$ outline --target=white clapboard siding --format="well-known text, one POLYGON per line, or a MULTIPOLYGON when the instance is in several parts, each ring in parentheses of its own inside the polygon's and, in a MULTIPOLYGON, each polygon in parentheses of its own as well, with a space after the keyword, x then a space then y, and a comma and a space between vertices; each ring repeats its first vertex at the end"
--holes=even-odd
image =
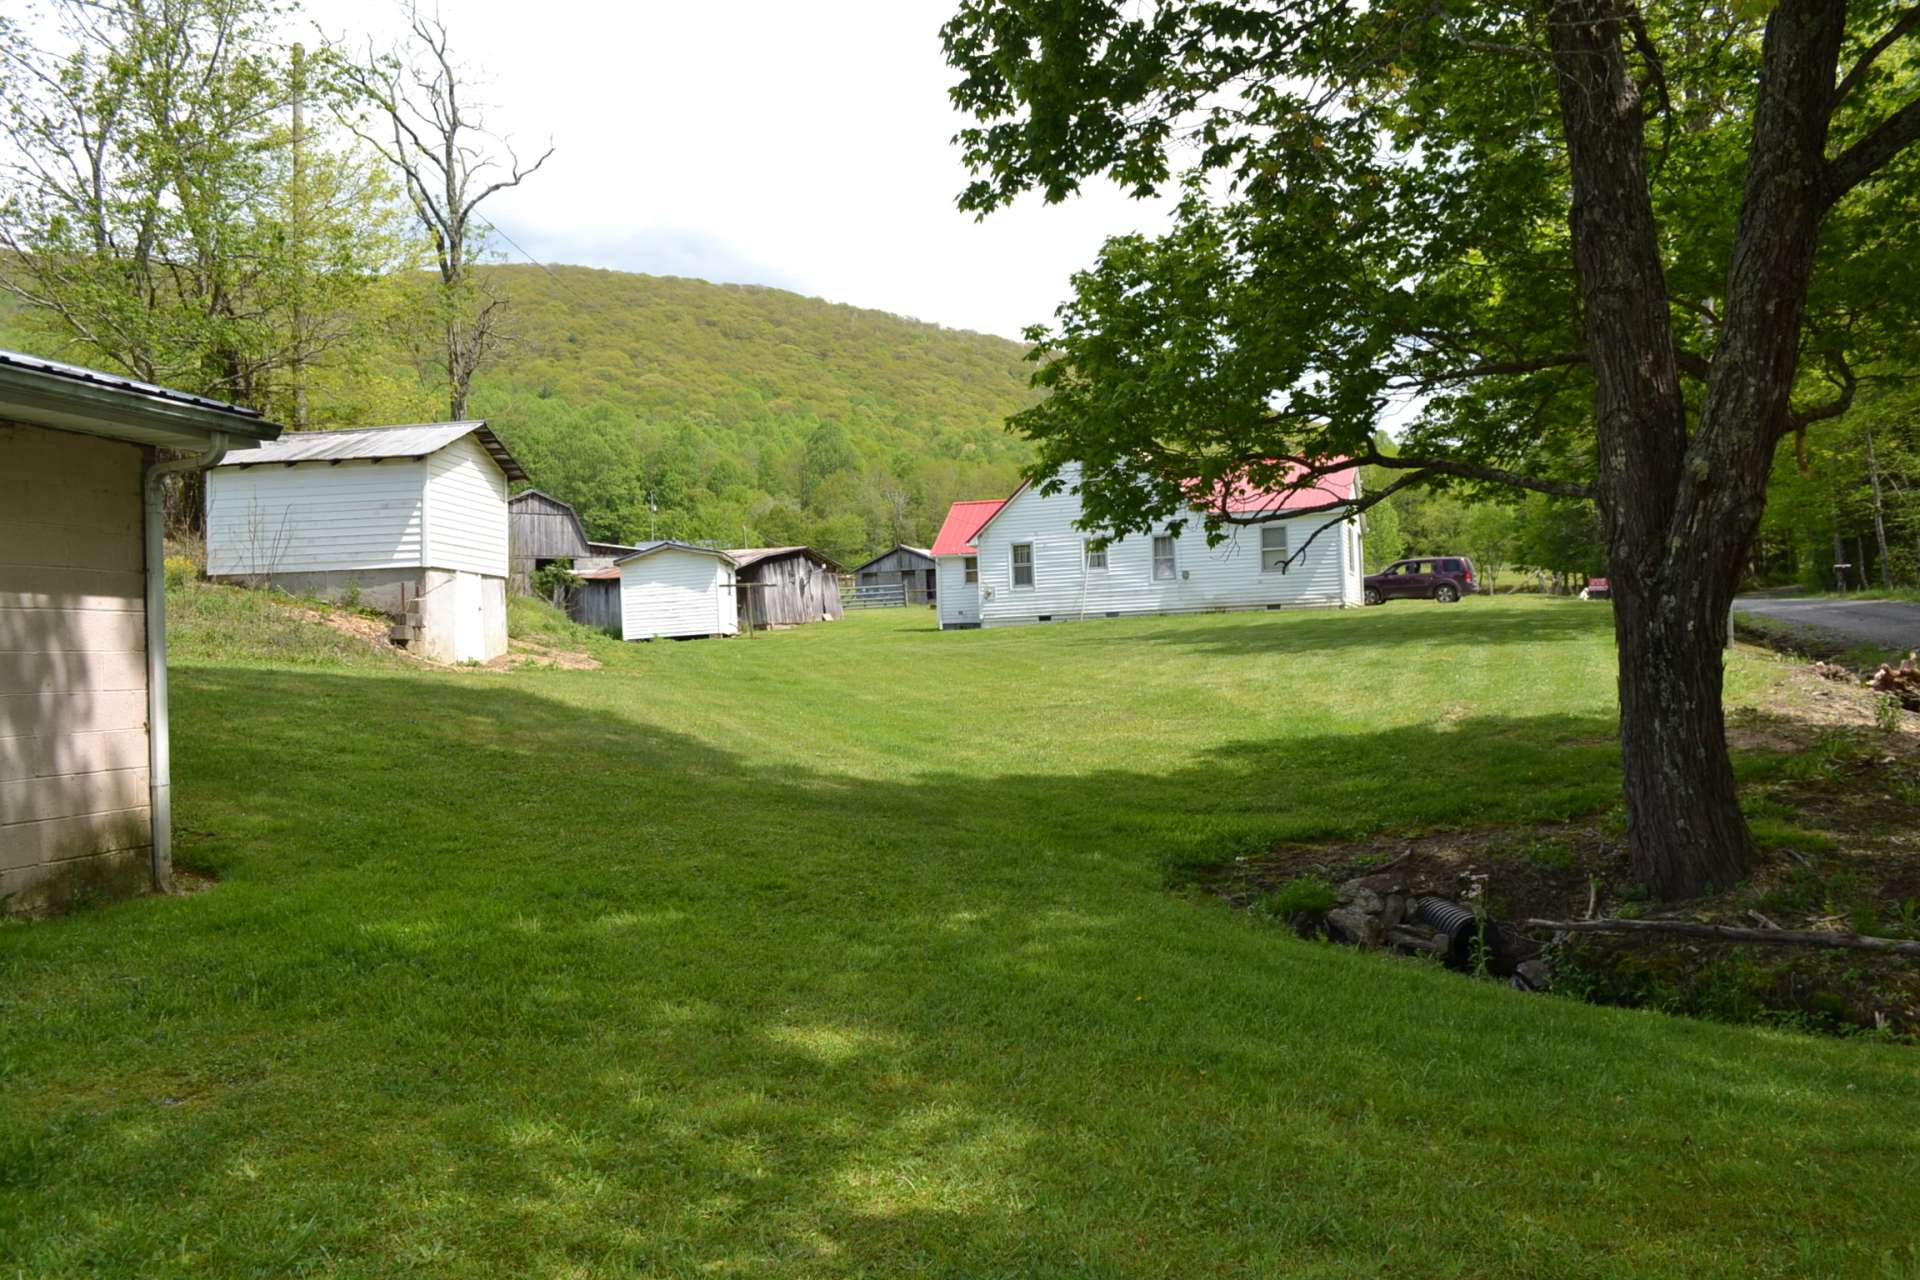
POLYGON ((956 627, 976 626, 981 623, 979 585, 965 582, 965 556, 944 556, 936 559, 937 581, 937 607, 939 623, 943 627, 956 627))
POLYGON ((423 503, 427 463, 413 460, 354 461, 219 467, 207 474, 207 572, 214 576, 416 567, 423 563, 423 503))
POLYGON ((508 574, 510 529, 507 504, 508 482, 500 467, 471 434, 432 454, 427 461, 426 519, 427 539, 425 561, 427 567, 468 571, 503 578, 508 574))
POLYGON ((150 844, 141 481, 142 451, 136 446, 34 427, 0 424, 0 903, 42 881, 48 866, 150 844))
MULTIPOLYGON (((1238 528, 1220 546, 1208 547, 1199 519, 1191 519, 1175 540, 1175 568, 1172 580, 1154 579, 1152 536, 1132 535, 1108 545, 1106 570, 1085 569, 1085 549, 1091 535, 1073 526, 1082 511, 1078 493, 1070 486, 1049 497, 1031 486, 1017 494, 978 537, 981 621, 987 626, 1054 620, 1270 607, 1341 606, 1360 602, 1359 558, 1351 552, 1354 529, 1342 523, 1325 530, 1285 573, 1262 572, 1259 527, 1238 528), (1030 588, 1013 585, 1012 546, 1021 542, 1033 547, 1034 581, 1030 588)), ((1288 531, 1290 549, 1297 549, 1330 518, 1320 514, 1276 522, 1288 531)))
POLYGON ((622 635, 627 641, 666 637, 738 633, 737 607, 733 567, 714 556, 669 547, 621 565, 622 635))

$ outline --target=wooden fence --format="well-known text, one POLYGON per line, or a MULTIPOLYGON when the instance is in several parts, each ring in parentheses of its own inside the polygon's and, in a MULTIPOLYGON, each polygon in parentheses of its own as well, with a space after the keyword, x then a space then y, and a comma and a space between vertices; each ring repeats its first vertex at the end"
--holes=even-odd
POLYGON ((845 608, 904 607, 907 603, 907 589, 903 584, 894 583, 854 587, 843 591, 842 597, 845 608))

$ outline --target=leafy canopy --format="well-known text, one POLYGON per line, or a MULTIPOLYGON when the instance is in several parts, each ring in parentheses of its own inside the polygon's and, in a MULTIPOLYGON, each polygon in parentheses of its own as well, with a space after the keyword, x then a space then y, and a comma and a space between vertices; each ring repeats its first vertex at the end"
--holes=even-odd
MULTIPOLYGON (((1031 329, 1048 397, 1015 421, 1039 442, 1038 476, 1077 460, 1090 524, 1132 530, 1188 514, 1186 480, 1244 472, 1265 483, 1285 483, 1284 458, 1360 457, 1404 473, 1391 484, 1512 485, 1563 498, 1588 496, 1593 478, 1593 387, 1569 231, 1571 183, 1543 6, 1462 3, 1078 3, 966 0, 943 31, 949 60, 962 76, 951 97, 978 122, 959 137, 974 178, 959 203, 983 215, 1034 188, 1058 201, 1099 175, 1142 195, 1173 187, 1180 197, 1170 232, 1110 240, 1050 324, 1031 329), (1376 429, 1401 417, 1399 456, 1373 450, 1376 429)), ((1637 10, 1632 53, 1645 86, 1649 182, 1689 398, 1697 409, 1733 243, 1767 6, 1669 1, 1637 10)), ((1827 220, 1801 351, 1803 398, 1845 388, 1915 332, 1914 163, 1907 156, 1846 198, 1827 220)), ((1836 145, 1861 137, 1914 80, 1914 61, 1898 48, 1868 65, 1833 117, 1836 145)), ((1914 15, 1886 2, 1852 5, 1852 56, 1914 15)), ((1233 519, 1209 512, 1210 530, 1233 519)))

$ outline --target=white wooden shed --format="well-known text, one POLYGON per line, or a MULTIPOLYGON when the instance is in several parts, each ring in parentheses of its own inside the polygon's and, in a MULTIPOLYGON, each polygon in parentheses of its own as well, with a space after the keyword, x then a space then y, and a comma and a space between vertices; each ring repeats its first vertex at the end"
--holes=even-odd
POLYGON ((622 638, 629 641, 698 636, 734 635, 739 632, 735 561, 726 552, 675 541, 644 543, 615 563, 619 572, 622 638))
POLYGON ((275 436, 281 430, 249 410, 64 364, 0 351, 0 913, 56 909, 83 895, 103 897, 168 886, 170 877, 170 783, 161 481, 165 474, 207 467, 230 445, 275 436), (188 456, 162 460, 160 448, 191 451, 188 456))
POLYGON ((506 652, 506 585, 510 567, 508 486, 528 476, 484 422, 464 422, 295 433, 252 449, 231 452, 208 477, 206 524, 208 571, 212 577, 332 599, 354 599, 396 618, 395 639, 438 661, 483 661, 506 652))

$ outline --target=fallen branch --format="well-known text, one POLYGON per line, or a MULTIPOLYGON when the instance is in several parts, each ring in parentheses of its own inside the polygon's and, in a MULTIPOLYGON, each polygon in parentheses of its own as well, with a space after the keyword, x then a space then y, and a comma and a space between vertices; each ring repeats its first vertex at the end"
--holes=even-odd
POLYGON ((1524 922, 1527 928, 1582 932, 1628 933, 1658 933, 1772 945, 1801 945, 1920 956, 1920 942, 1837 932, 1800 931, 1723 926, 1687 921, 1601 918, 1593 920, 1562 921, 1530 918, 1524 922))

